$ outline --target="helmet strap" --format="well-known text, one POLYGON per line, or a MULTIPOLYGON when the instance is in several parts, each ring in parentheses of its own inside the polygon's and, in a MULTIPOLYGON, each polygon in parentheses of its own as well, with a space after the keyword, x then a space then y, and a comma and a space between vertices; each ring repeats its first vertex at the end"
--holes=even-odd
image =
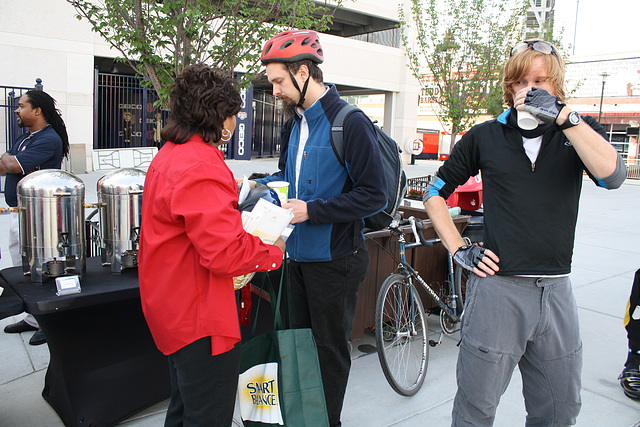
POLYGON ((303 89, 301 90, 294 76, 291 72, 287 66, 287 69, 289 73, 294 86, 300 93, 301 95, 300 99, 296 105, 298 107, 302 107, 302 106, 304 102, 310 76, 309 77, 305 82, 303 86, 303 89))

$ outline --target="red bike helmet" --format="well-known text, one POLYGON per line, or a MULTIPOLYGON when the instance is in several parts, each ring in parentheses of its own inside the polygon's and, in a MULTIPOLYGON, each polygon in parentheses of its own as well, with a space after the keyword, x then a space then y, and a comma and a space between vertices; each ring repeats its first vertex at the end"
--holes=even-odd
POLYGON ((316 32, 309 30, 291 30, 277 34, 265 44, 264 48, 261 55, 261 63, 266 64, 274 62, 289 63, 307 59, 319 64, 324 61, 323 51, 316 32))

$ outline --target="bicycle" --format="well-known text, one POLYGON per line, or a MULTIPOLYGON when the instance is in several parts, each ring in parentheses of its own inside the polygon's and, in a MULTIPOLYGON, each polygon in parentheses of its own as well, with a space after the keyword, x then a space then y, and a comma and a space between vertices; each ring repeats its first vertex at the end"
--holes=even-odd
POLYGON ((428 364, 428 348, 440 342, 442 334, 438 342, 427 342, 427 327, 425 321, 425 312, 419 295, 412 282, 418 282, 440 308, 440 324, 444 335, 450 335, 459 330, 459 324, 463 314, 466 283, 468 272, 460 267, 455 268, 451 255, 448 256, 447 285, 442 299, 433 289, 406 260, 406 250, 422 246, 430 247, 441 239, 425 239, 422 232, 422 221, 413 217, 401 222, 395 219, 387 229, 399 242, 399 257, 394 256, 390 251, 383 247, 398 263, 399 272, 391 274, 383 283, 378 293, 375 314, 375 333, 378 357, 385 376, 391 387, 399 394, 405 396, 412 396, 422 387, 428 364), (400 227, 409 223, 416 241, 408 243, 400 227))

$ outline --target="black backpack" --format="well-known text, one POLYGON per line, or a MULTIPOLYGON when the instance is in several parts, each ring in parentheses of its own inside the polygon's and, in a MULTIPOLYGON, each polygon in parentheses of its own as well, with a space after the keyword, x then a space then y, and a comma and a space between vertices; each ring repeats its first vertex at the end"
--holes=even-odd
MULTIPOLYGON (((387 206, 384 210, 364 219, 365 227, 370 230, 379 230, 387 227, 391 222, 398 209, 399 206, 406 193, 406 186, 407 180, 404 172, 400 155, 401 151, 396 142, 384 133, 378 126, 373 124, 376 134, 387 184, 387 206)), ((356 111, 361 111, 358 107, 350 104, 345 106, 339 111, 334 120, 331 127, 331 139, 332 147, 340 163, 345 167, 344 154, 344 136, 343 129, 346 118, 352 113, 356 111)))

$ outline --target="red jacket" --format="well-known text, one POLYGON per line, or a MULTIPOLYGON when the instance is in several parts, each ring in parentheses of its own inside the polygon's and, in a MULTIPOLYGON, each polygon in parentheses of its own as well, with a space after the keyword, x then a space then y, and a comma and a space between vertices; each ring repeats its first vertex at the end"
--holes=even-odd
POLYGON ((147 172, 144 188, 139 256, 139 280, 143 312, 157 347, 166 356, 203 337, 211 336, 213 356, 228 351, 241 339, 232 277, 254 271, 274 270, 281 265, 283 255, 278 247, 264 244, 259 238, 246 233, 242 228, 241 215, 237 209, 238 197, 234 176, 224 162, 222 153, 216 148, 206 143, 197 135, 186 143, 178 145, 168 141, 154 158, 147 172))

